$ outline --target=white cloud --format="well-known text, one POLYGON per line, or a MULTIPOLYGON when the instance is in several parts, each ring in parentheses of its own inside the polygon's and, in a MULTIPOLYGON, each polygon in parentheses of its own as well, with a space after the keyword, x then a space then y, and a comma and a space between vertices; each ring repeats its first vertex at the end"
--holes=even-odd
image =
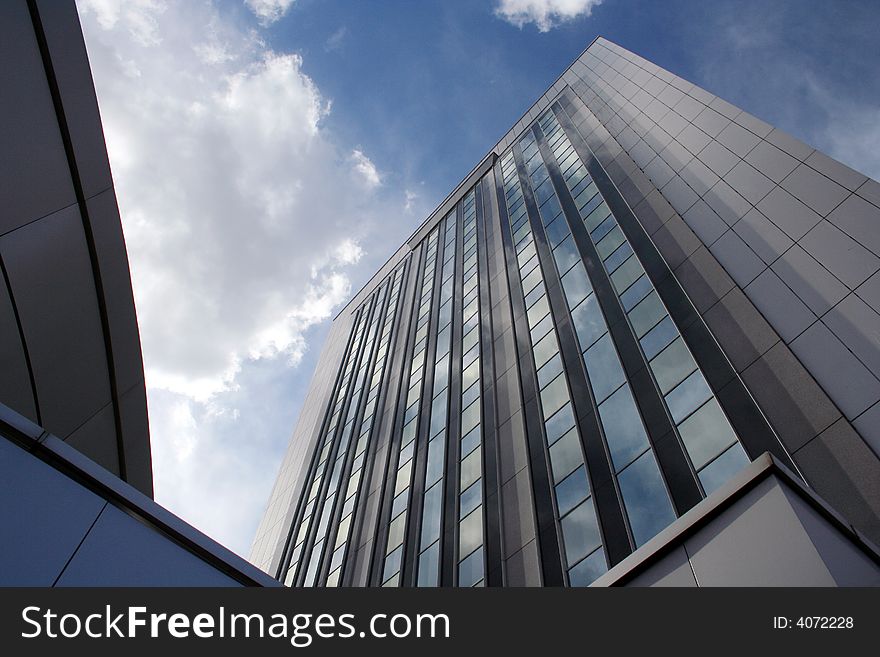
POLYGON ((381 176, 374 164, 360 149, 354 149, 351 154, 351 158, 355 170, 362 178, 364 183, 369 187, 375 187, 381 184, 381 176))
POLYGON ((530 23, 534 23, 540 32, 547 32, 551 29, 565 22, 584 16, 589 16, 595 6, 600 4, 602 0, 499 0, 495 10, 496 15, 515 26, 521 28, 530 23))
POLYGON ((404 194, 405 203, 404 204, 404 211, 411 212, 413 208, 415 201, 420 197, 417 193, 411 190, 407 189, 404 194))
POLYGON ((309 337, 349 296, 353 283, 389 255, 381 249, 367 258, 368 248, 408 234, 410 220, 400 221, 402 197, 382 188, 378 169, 362 149, 342 148, 321 124, 331 105, 303 70, 301 56, 271 51, 259 36, 211 3, 87 0, 78 3, 98 96, 130 260, 147 379, 157 500, 233 549, 246 552, 291 429, 296 402, 275 390, 244 389, 250 371, 263 373, 246 385, 258 386, 284 379, 287 393, 311 374, 293 369, 309 352, 309 337), (277 399, 280 409, 262 408, 267 398, 277 399), (262 422, 266 415, 279 418, 277 426, 262 422))
POLYGON ((295 0, 245 0, 245 3, 257 17, 263 25, 268 25, 278 20, 284 16, 295 0))
POLYGON ((332 33, 327 39, 325 43, 325 49, 327 52, 338 51, 341 47, 348 34, 348 30, 347 26, 343 25, 332 33))

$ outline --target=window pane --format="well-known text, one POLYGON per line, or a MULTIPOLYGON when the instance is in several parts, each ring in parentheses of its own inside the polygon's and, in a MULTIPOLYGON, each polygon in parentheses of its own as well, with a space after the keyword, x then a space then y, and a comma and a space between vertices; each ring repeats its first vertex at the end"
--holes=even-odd
POLYGON ((679 426, 679 432, 695 469, 699 470, 712 459, 736 441, 736 436, 717 402, 712 398, 679 426))
POLYGON ((601 544, 599 530, 592 501, 588 499, 561 520, 566 555, 569 563, 574 563, 591 552, 601 544))
POLYGON ((532 306, 527 313, 529 327, 533 327, 550 312, 549 306, 546 295, 545 295, 532 306))
POLYGON ((605 260, 604 264, 607 272, 610 274, 614 273, 617 268, 624 263, 633 252, 631 247, 627 241, 619 247, 605 260))
MULTIPOLYGON (((621 302, 625 311, 629 311, 650 292, 654 287, 646 275, 642 275, 638 280, 626 289, 620 296, 621 302)), ((620 270, 614 275, 620 274, 620 270)), ((621 288, 617 288, 619 293, 621 288)))
POLYGON ((479 507, 462 520, 459 526, 459 554, 461 557, 468 555, 482 543, 482 507, 479 507))
POLYGON ((740 444, 736 443, 720 456, 699 472, 699 478, 707 495, 711 494, 725 483, 731 477, 747 465, 749 460, 740 444))
POLYGON ((605 433, 615 470, 619 471, 631 462, 649 446, 645 430, 631 392, 625 384, 598 407, 599 413, 605 433))
POLYGON ((383 581, 388 580, 391 576, 399 571, 402 552, 402 545, 386 557, 383 575, 383 581))
POLYGON ((649 450, 617 476, 633 535, 638 546, 642 545, 675 519, 675 515, 652 451, 649 450))
POLYGON ((569 395, 564 375, 560 375, 545 387, 540 394, 542 407, 545 417, 552 415, 560 408, 569 401, 569 395))
POLYGON ((417 586, 422 587, 438 586, 439 564, 439 540, 420 555, 419 560, 417 586))
POLYGON ((599 577, 607 571, 607 566, 602 548, 598 550, 569 570, 569 579, 571 587, 577 587, 588 586, 599 577))
POLYGON ((538 370, 544 365, 543 364, 558 352, 558 349, 555 334, 551 333, 535 344, 533 348, 533 352, 535 360, 535 365, 538 370))
POLYGON ((699 407, 713 395, 701 372, 696 371, 665 397, 667 404, 674 421, 678 423, 699 407))
POLYGON ((647 359, 650 360, 661 351, 679 335, 677 328, 671 318, 667 315, 659 324, 652 329, 641 339, 640 343, 647 359))
POLYGON ((569 236, 561 242, 554 251, 554 255, 558 269, 560 274, 564 274, 575 264, 581 261, 580 255, 574 242, 573 237, 569 236))
POLYGON ((561 356, 557 353, 537 372, 539 388, 543 388, 563 371, 562 361, 561 356))
POLYGON ((650 365, 661 391, 664 395, 696 369, 696 364, 680 336, 651 361, 650 365))
POLYGON ((592 292, 592 289, 583 265, 572 268, 561 280, 563 289, 569 308, 574 308, 592 292))
POLYGON ((459 580, 458 585, 461 587, 470 587, 476 584, 483 579, 484 564, 483 563, 483 548, 481 547, 465 559, 459 565, 459 580))
POLYGON ((570 230, 567 222, 564 216, 560 216, 560 217, 547 226, 545 230, 548 242, 552 248, 554 248, 563 241, 566 237, 570 235, 570 230))
POLYGON ((595 294, 588 297, 572 311, 572 322, 578 337, 581 351, 585 350, 607 331, 606 323, 600 309, 595 294))
POLYGON ((584 463, 583 456, 578 433, 575 429, 572 429, 552 445, 549 450, 550 454, 551 466, 554 482, 560 482, 576 468, 584 463))
POLYGON ((617 225, 617 220, 612 216, 610 215, 604 219, 594 230, 590 231, 592 239, 596 242, 600 241, 603 238, 617 225))
POLYGON ((482 482, 480 479, 460 494, 460 506, 459 517, 463 517, 468 515, 472 511, 481 503, 482 495, 482 482))
POLYGON ((462 458, 467 455, 480 444, 481 436, 481 431, 480 426, 477 426, 461 439, 461 456, 462 458))
POLYGON ((481 457, 481 449, 476 449, 461 462, 460 485, 460 490, 465 489, 477 480, 481 475, 482 470, 481 457))
POLYGON ((625 240, 623 233, 619 226, 615 226, 611 231, 596 244, 596 248, 599 255, 603 260, 621 245, 625 240))
POLYGON ((569 402, 560 410, 546 421, 545 426, 545 430, 548 444, 552 445, 557 440, 571 428, 575 426, 575 419, 573 413, 572 406, 569 402))
POLYGON ((597 404, 599 404, 623 383, 624 375, 610 336, 607 333, 586 352, 585 359, 587 369, 597 404))
POLYGON ((445 439, 441 436, 430 441, 428 445, 428 451, 426 477, 426 485, 429 486, 442 477, 443 472, 445 439))
POLYGON ((424 495, 423 520, 421 531, 421 538, 420 545, 422 549, 439 538, 440 534, 442 499, 442 483, 437 483, 430 488, 424 495))
POLYGON ((403 539, 406 519, 406 514, 402 514, 390 523, 388 531, 388 540, 387 544, 388 548, 394 548, 403 543, 403 539))
POLYGON ((668 314, 656 292, 651 292, 648 296, 637 305, 629 313, 629 318, 633 328, 639 338, 643 336, 665 316, 668 314))
POLYGON ((555 487, 558 512, 560 516, 564 515, 582 501, 589 495, 589 487, 585 471, 585 467, 579 467, 555 487))

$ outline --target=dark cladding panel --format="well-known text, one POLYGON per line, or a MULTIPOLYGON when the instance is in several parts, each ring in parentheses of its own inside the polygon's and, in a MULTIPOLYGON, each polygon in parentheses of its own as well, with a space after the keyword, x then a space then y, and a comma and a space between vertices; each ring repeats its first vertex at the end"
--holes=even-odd
POLYGON ((26 2, 14 1, 0 3, 0 24, 2 31, 0 42, 0 85, 4 100, 0 114, 0 140, 4 154, 0 160, 0 202, 3 208, 0 235, 76 202, 73 186, 47 80, 26 2))

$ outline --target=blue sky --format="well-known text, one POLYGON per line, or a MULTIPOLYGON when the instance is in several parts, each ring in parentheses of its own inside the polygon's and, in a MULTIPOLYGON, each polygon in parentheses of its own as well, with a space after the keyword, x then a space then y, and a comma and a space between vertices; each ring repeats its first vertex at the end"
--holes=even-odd
POLYGON ((157 501, 232 549, 246 556, 332 316, 595 36, 601 34, 801 138, 875 178, 880 177, 880 59, 880 5, 875 2, 790 2, 606 0, 188 0, 77 0, 102 114, 131 265, 147 378, 157 501))

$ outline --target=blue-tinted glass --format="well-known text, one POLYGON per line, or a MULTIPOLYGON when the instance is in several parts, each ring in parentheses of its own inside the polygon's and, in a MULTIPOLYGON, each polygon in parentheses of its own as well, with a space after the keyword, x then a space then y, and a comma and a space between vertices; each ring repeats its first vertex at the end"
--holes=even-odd
POLYGON ((539 389, 542 389, 559 374, 561 373, 563 369, 562 360, 560 354, 557 353, 537 371, 539 389))
POLYGON ((470 587, 476 584, 483 579, 484 564, 483 563, 483 548, 481 547, 474 552, 460 563, 459 568, 459 580, 458 585, 461 587, 470 587))
POLYGON ((579 467, 555 487, 558 512, 561 517, 582 501, 589 495, 589 487, 585 471, 585 467, 579 467))
POLYGON ((701 372, 696 371, 669 393, 666 397, 667 406, 675 422, 678 423, 699 407, 713 395, 701 372))
POLYGON ((660 299, 656 292, 652 292, 631 310, 628 315, 632 326, 637 336, 641 338, 663 318, 668 314, 660 299))
POLYGON ((677 329, 671 317, 667 316, 656 326, 647 333, 640 341, 643 350, 647 359, 650 360, 674 340, 679 334, 677 329))
POLYGON ((408 495, 406 491, 396 496, 393 501, 391 517, 394 518, 401 512, 405 509, 407 503, 407 499, 408 495))
POLYGON ((604 263, 607 272, 610 274, 614 273, 617 268, 626 261, 628 257, 632 254, 632 249, 628 242, 623 242, 611 255, 607 257, 604 263))
POLYGON ((574 308, 592 292, 590 283, 583 265, 579 265, 571 269, 561 280, 565 296, 570 308, 574 308))
POLYGON ((610 215, 602 221, 596 228, 591 231, 591 236, 595 242, 600 240, 617 225, 616 219, 611 215, 610 215))
POLYGON ((480 386, 479 382, 474 384, 463 393, 461 403, 462 407, 468 407, 472 403, 479 397, 480 393, 480 386))
POLYGON ((696 365, 682 338, 677 338, 650 362, 650 366, 661 392, 665 394, 682 381, 692 372, 696 369, 696 365))
POLYGON ((481 435, 481 427, 479 425, 473 429, 461 439, 461 451, 460 456, 463 458, 480 445, 481 435))
POLYGON ((430 426, 430 436, 432 437, 443 430, 446 424, 447 410, 447 391, 445 391, 437 396, 432 403, 430 426))
POLYGON ((560 375, 545 387, 540 393, 541 404, 543 411, 545 417, 551 416, 566 403, 569 401, 569 394, 564 375, 560 375))
POLYGON ((390 554, 386 556, 385 564, 383 574, 383 582, 389 579, 394 574, 398 572, 400 568, 400 564, 403 546, 401 545, 390 554))
POLYGON ((531 329, 531 337, 533 343, 539 340, 549 332, 553 327, 552 316, 547 315, 531 329))
POLYGON ((578 337, 581 351, 585 350, 604 334, 607 332, 607 326, 595 295, 593 293, 572 311, 572 322, 578 337))
POLYGON ((714 399, 710 399, 702 407, 687 418, 679 427, 679 432, 695 469, 699 469, 735 442, 736 436, 718 404, 714 399))
POLYGON ((460 508, 459 517, 461 518, 468 515, 472 511, 481 503, 482 497, 482 482, 480 479, 461 493, 460 500, 460 508))
POLYGON ((749 463, 748 458, 740 444, 736 443, 720 456, 713 461, 699 472, 699 478, 707 495, 711 494, 749 463))
POLYGON ((428 451, 426 477, 426 485, 430 485, 437 481, 442 477, 443 469, 445 439, 441 436, 430 441, 428 445, 428 451))
POLYGON ((545 224, 550 222, 562 213, 562 210, 559 202, 555 194, 554 194, 541 204, 540 208, 540 212, 542 219, 545 224))
POLYGON ((551 181, 547 179, 535 189, 535 196, 537 205, 540 206, 546 201, 554 195, 554 190, 551 181))
POLYGON ((611 339, 607 333, 599 340, 585 353, 584 358, 597 405, 605 399, 624 382, 624 374, 611 339))
POLYGON ((573 266, 582 260, 575 244, 572 236, 569 236, 559 244, 554 251, 554 255, 560 275, 563 275, 573 266))
POLYGON ((430 587, 438 585, 439 564, 439 540, 422 553, 419 558, 417 587, 430 587))
POLYGON ((617 476, 633 535, 638 546, 642 545, 675 519, 675 515, 653 453, 650 449, 617 476))
POLYGON ((607 571, 607 566, 604 554, 602 549, 597 549, 588 557, 584 559, 575 566, 569 570, 569 579, 571 587, 581 587, 588 586, 599 577, 607 571))
POLYGON ((599 256, 603 260, 619 247, 625 240, 623 233, 619 226, 615 226, 608 234, 596 243, 596 249, 599 256))
POLYGON ((620 471, 646 449, 649 445, 643 424, 628 385, 623 385, 598 407, 599 412, 608 445, 616 471, 620 471))
POLYGON ((566 555, 569 563, 574 563, 591 552, 601 544, 601 540, 592 500, 587 500, 577 507, 561 520, 566 555))
POLYGON ((424 496, 423 519, 421 530, 421 538, 420 545, 422 550, 440 537, 442 498, 442 484, 438 482, 427 491, 424 496))
POLYGON ((572 429, 561 438, 551 445, 549 449, 552 473, 554 482, 560 482, 577 468, 584 463, 583 454, 577 430, 572 429))
POLYGON ((448 384, 449 366, 449 359, 447 354, 437 364, 435 368, 434 393, 435 397, 440 392, 445 389, 448 384))
POLYGON ((459 525, 459 555, 464 556, 468 555, 482 543, 482 507, 478 507, 462 520, 459 525))
POLYGON ((651 291, 653 287, 650 281, 646 275, 643 275, 637 280, 620 295, 621 302, 625 311, 629 311, 651 291))
POLYGON ((546 232, 547 240, 551 247, 554 248, 564 240, 571 233, 567 222, 564 216, 561 216, 546 227, 546 232))
POLYGON ((465 489, 480 478, 482 471, 481 450, 478 448, 472 452, 465 458, 462 461, 460 465, 460 489, 465 489))
POLYGON ((569 403, 564 406, 561 410, 545 421, 545 430, 547 438, 547 443, 551 445, 576 424, 571 404, 569 403))

